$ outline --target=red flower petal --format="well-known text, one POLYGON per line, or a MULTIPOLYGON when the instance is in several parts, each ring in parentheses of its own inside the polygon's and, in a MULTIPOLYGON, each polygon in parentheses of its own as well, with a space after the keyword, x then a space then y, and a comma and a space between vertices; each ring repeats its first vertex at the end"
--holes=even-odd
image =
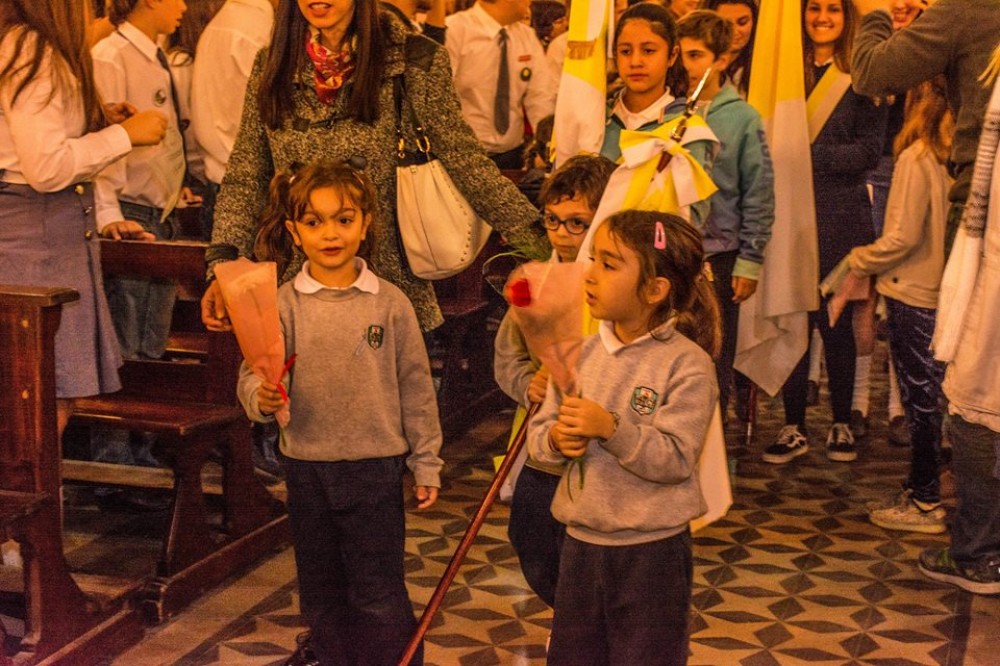
POLYGON ((506 297, 509 303, 517 307, 526 307, 530 305, 532 300, 529 281, 525 278, 521 278, 508 284, 506 297))

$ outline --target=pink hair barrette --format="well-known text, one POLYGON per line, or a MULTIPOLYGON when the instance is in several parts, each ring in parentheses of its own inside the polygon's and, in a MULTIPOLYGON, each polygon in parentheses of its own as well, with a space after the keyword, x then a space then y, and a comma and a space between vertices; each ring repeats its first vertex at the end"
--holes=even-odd
POLYGON ((658 250, 662 250, 666 249, 666 239, 664 227, 662 221, 656 221, 654 235, 654 248, 658 250))

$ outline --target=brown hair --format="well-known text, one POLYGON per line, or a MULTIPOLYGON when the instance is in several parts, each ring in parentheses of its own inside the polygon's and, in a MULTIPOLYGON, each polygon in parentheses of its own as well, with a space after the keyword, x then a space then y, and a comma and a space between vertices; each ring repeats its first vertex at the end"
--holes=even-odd
POLYGON ((90 4, 79 0, 5 0, 0 11, 0 40, 4 40, 20 28, 10 52, 15 55, 5 62, 0 62, 0 87, 13 86, 12 104, 38 74, 46 58, 51 54, 51 62, 45 62, 45 66, 51 68, 54 77, 53 94, 58 87, 68 89, 77 84, 88 131, 95 131, 107 125, 102 104, 94 82, 92 61, 86 37, 86 26, 90 19, 90 4))
MULTIPOLYGON (((267 52, 257 97, 261 119, 269 129, 277 129, 293 115, 295 82, 308 61, 305 48, 309 25, 295 1, 287 0, 279 4, 270 46, 267 52)), ((346 107, 348 117, 357 121, 370 124, 376 121, 379 111, 379 97, 385 61, 385 42, 388 32, 389 15, 380 13, 378 0, 354 0, 354 13, 344 38, 352 45, 356 69, 342 92, 348 96, 346 107)))
POLYGON ((670 281, 670 294, 651 314, 647 326, 651 332, 676 314, 676 329, 695 342, 714 358, 720 352, 722 339, 720 312, 714 290, 703 272, 704 256, 701 234, 694 226, 676 215, 649 211, 626 210, 612 215, 605 223, 612 238, 630 248, 639 258, 640 272, 639 291, 658 276, 670 281), (666 240, 664 250, 653 247, 658 224, 662 225, 666 240))
POLYGON ((107 8, 108 19, 116 26, 120 25, 125 22, 138 3, 138 0, 109 0, 107 8))
POLYGON ((295 252, 295 246, 285 226, 285 221, 302 219, 309 205, 312 192, 321 188, 334 188, 358 206, 364 215, 371 215, 372 223, 358 253, 361 257, 370 257, 374 246, 374 226, 377 215, 377 201, 374 186, 363 171, 342 160, 332 161, 323 161, 304 166, 293 164, 288 172, 278 172, 271 180, 268 200, 260 219, 254 245, 255 259, 262 261, 275 261, 278 265, 278 276, 283 275, 295 252))
POLYGON ((755 0, 707 0, 704 4, 704 8, 717 11, 721 5, 741 5, 750 9, 752 26, 747 44, 742 48, 740 52, 729 64, 727 68, 727 74, 731 80, 736 73, 742 71, 741 77, 737 87, 741 94, 745 97, 748 93, 751 74, 752 61, 758 23, 759 10, 755 0))
POLYGON ((609 179, 616 166, 610 159, 598 154, 581 154, 568 159, 545 180, 540 190, 538 199, 542 206, 556 203, 579 196, 586 200, 588 206, 592 211, 596 211, 609 179))
POLYGON ((192 60, 194 58, 198 41, 207 24, 211 21, 221 8, 226 0, 186 0, 187 8, 178 27, 169 37, 169 53, 180 52, 187 54, 192 60))
POLYGON ((918 141, 923 141, 941 165, 946 164, 950 153, 954 128, 954 120, 947 102, 946 82, 942 74, 923 83, 908 92, 905 103, 903 125, 893 143, 894 154, 896 158, 908 147, 918 141))
MULTIPOLYGON (((844 22, 843 31, 834 44, 834 62, 839 70, 849 75, 852 55, 852 47, 858 19, 852 0, 839 0, 844 14, 844 22)), ((802 0, 802 29, 805 83, 806 94, 808 95, 816 85, 815 71, 814 44, 808 36, 805 23, 806 8, 812 0, 802 0)))
POLYGON ((731 23, 716 12, 711 10, 695 10, 686 15, 678 21, 678 39, 685 38, 701 40, 716 58, 728 54, 732 43, 733 27, 731 23))

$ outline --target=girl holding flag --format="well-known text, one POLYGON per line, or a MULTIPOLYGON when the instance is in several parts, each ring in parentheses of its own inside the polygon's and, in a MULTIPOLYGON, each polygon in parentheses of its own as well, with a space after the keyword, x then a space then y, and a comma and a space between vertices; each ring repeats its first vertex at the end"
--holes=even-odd
MULTIPOLYGON (((856 15, 851 4, 842 0, 805 0, 803 7, 803 47, 819 256, 819 276, 827 276, 854 246, 874 242, 869 199, 866 186, 866 172, 876 165, 881 150, 885 123, 885 106, 876 107, 872 100, 853 93, 849 71, 856 15)), ((826 439, 826 456, 833 461, 848 462, 858 458, 850 422, 855 365, 843 359, 854 359, 856 354, 850 307, 831 325, 825 315, 825 298, 819 310, 810 313, 811 325, 818 326, 824 343, 834 423, 826 439)), ((764 450, 763 461, 776 464, 786 463, 808 450, 805 425, 809 354, 805 354, 786 381, 783 390, 786 426, 781 430, 775 442, 764 450)))

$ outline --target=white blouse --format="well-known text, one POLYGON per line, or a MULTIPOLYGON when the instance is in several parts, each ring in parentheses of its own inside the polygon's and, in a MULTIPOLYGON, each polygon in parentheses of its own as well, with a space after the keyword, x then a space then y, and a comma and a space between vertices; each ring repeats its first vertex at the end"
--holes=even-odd
MULTIPOLYGON (((90 180, 101 170, 130 151, 131 143, 126 131, 119 125, 112 125, 96 132, 86 133, 86 121, 78 84, 56 75, 51 52, 43 61, 34 79, 23 89, 15 102, 11 100, 16 87, 9 80, 0 90, 0 179, 4 182, 29 185, 38 192, 56 192, 78 182, 90 180)), ((0 45, 0 62, 5 63, 12 57, 19 30, 10 31, 0 45)), ((17 57, 22 58, 33 51, 29 44, 17 57)))

